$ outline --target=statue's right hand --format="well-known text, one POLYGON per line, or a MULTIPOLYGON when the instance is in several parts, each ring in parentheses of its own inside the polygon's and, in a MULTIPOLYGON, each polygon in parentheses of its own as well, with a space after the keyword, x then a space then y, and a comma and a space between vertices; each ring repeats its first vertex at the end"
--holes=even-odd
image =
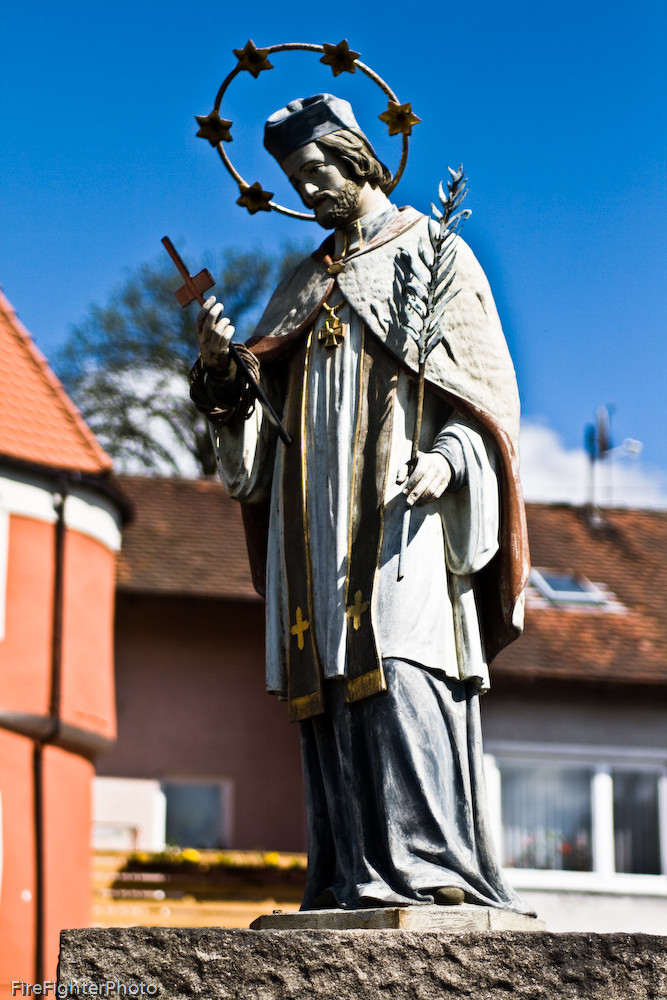
POLYGON ((197 339, 202 360, 207 367, 219 369, 227 369, 229 362, 229 345, 232 339, 235 329, 223 314, 223 305, 216 301, 216 297, 212 296, 206 300, 197 317, 196 326, 197 339))

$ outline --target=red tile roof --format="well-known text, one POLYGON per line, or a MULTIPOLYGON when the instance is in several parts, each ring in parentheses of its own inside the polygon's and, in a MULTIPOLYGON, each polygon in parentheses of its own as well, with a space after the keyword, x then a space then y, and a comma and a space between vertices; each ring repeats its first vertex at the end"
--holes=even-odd
POLYGON ((117 585, 119 590, 126 591, 260 600, 252 585, 239 503, 230 499, 218 480, 186 480, 171 478, 120 476, 115 480, 134 506, 133 520, 124 528, 122 549, 117 562, 117 585))
MULTIPOLYGON (((664 605, 667 588, 667 512, 621 509, 605 510, 601 527, 591 526, 582 509, 564 505, 527 504, 528 524, 533 566, 567 574, 581 574, 613 594, 616 600, 608 608, 591 606, 572 611, 572 606, 551 606, 531 588, 528 595, 525 634, 495 659, 492 672, 498 681, 521 682, 540 681, 659 685, 667 685, 667 616, 664 605)), ((119 486, 135 505, 135 519, 125 528, 123 548, 118 565, 119 590, 228 598, 257 599, 251 582, 239 505, 228 498, 218 481, 194 481, 156 478, 118 477, 119 486)))
POLYGON ((592 524, 583 509, 564 505, 527 504, 528 526, 533 566, 564 574, 580 574, 613 594, 616 600, 606 607, 548 604, 531 586, 527 595, 526 631, 522 637, 498 656, 492 667, 497 679, 570 681, 574 679, 591 683, 667 684, 667 615, 664 608, 667 589, 667 512, 624 509, 602 510, 599 526, 592 524))
POLYGON ((112 463, 95 438, 29 334, 20 322, 6 297, 0 291, 0 455, 42 465, 96 475, 111 471, 112 463))

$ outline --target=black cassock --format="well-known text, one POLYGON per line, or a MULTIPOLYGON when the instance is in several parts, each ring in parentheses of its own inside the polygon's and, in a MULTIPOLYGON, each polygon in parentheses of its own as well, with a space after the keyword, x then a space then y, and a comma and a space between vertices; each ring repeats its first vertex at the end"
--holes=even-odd
POLYGON ((352 908, 434 902, 433 891, 444 886, 460 887, 469 902, 530 913, 505 880, 497 860, 487 817, 478 691, 473 684, 447 679, 408 661, 385 659, 386 692, 346 705, 343 685, 335 680, 326 682, 327 712, 300 723, 307 807, 309 859, 307 883, 302 909, 332 905, 352 908))

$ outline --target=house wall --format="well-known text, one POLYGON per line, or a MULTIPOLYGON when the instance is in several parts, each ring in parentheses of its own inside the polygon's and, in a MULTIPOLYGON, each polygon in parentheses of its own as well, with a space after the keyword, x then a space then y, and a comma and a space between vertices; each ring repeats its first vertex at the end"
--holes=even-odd
POLYGON ((52 523, 46 523, 25 517, 13 515, 9 519, 8 546, 8 558, 5 584, 6 590, 6 614, 4 638, 0 645, 0 706, 6 710, 43 714, 48 711, 51 647, 54 564, 54 528, 52 523))
POLYGON ((34 981, 38 971, 50 979, 55 976, 61 928, 87 925, 90 912, 90 800, 94 753, 115 734, 112 633, 115 555, 120 539, 119 514, 108 501, 77 482, 64 505, 62 639, 54 644, 53 612, 56 589, 56 493, 62 482, 36 473, 0 469, 0 605, 3 612, 0 633, 0 790, 2 810, 2 884, 0 888, 0 989, 14 980, 34 981), (43 820, 41 895, 37 883, 36 800, 41 804, 43 820), (43 917, 43 951, 35 954, 39 903, 43 917), (61 653, 60 683, 55 680, 54 664, 61 653), (36 779, 35 758, 41 765, 41 778, 36 779))
MULTIPOLYGON (((113 627, 115 554, 120 544, 119 517, 109 502, 83 487, 76 487, 65 503, 64 588, 60 712, 63 721, 106 740, 115 737, 113 643, 113 627)), ((0 583, 4 600, 4 627, 0 643, 0 712, 20 712, 42 716, 48 713, 51 694, 52 634, 54 597, 56 513, 53 502, 57 484, 37 475, 23 480, 14 473, 0 473, 0 516, 7 521, 6 567, 0 583)))
POLYGON ((61 715, 66 722, 112 740, 116 734, 113 649, 113 639, 115 554, 93 539, 76 532, 68 532, 66 551, 66 569, 63 632, 63 656, 64 668, 61 698, 61 715))
POLYGON ((33 809, 32 741, 0 730, 0 788, 2 796, 2 844, 3 866, 0 896, 0 989, 4 996, 9 996, 9 985, 12 980, 21 979, 32 982, 35 969, 34 951, 35 945, 35 851, 33 809))
POLYGON ((496 835, 500 843, 500 791, 493 777, 495 766, 507 756, 533 763, 539 761, 561 762, 564 766, 583 765, 597 772, 603 766, 602 785, 595 776, 592 791, 595 871, 535 871, 518 868, 506 869, 507 876, 526 905, 532 906, 551 931, 667 933, 667 875, 618 874, 614 871, 613 804, 606 797, 608 767, 620 766, 662 772, 660 820, 664 874, 667 857, 667 735, 664 694, 635 687, 632 692, 606 689, 586 689, 578 684, 576 691, 542 683, 518 687, 501 678, 482 700, 484 745, 494 761, 489 788, 496 835))
POLYGON ((545 684, 537 684, 519 689, 500 679, 481 700, 484 741, 519 741, 562 744, 588 744, 634 748, 667 748, 667 727, 665 723, 665 697, 635 687, 630 698, 627 692, 616 690, 587 690, 577 685, 575 698, 570 687, 564 691, 545 684))
POLYGON ((87 926, 90 921, 91 897, 90 838, 91 797, 94 766, 90 760, 56 747, 46 747, 44 753, 44 824, 46 833, 45 850, 45 942, 48 965, 45 970, 48 978, 55 978, 60 933, 63 928, 87 926))
POLYGON ((266 693, 264 677, 264 606, 258 601, 226 601, 162 596, 152 597, 120 592, 117 596, 115 633, 118 730, 117 744, 97 762, 98 776, 137 778, 188 778, 231 779, 233 786, 232 844, 237 849, 305 850, 305 825, 297 726, 288 722, 286 706, 266 693))
POLYGON ((620 893, 616 894, 527 890, 519 884, 517 890, 523 902, 534 910, 545 923, 550 933, 590 933, 667 934, 667 899, 663 897, 620 893))
MULTIPOLYGON (((43 759, 44 783, 44 891, 45 911, 44 936, 44 974, 47 979, 55 979, 60 933, 63 928, 88 926, 90 918, 89 822, 91 785, 94 769, 89 760, 55 747, 45 747, 43 759)), ((4 862, 0 903, 0 993, 8 996, 11 980, 35 981, 36 905, 37 899, 35 855, 33 742, 25 737, 0 730, 0 786, 2 797, 2 849, 4 862)))

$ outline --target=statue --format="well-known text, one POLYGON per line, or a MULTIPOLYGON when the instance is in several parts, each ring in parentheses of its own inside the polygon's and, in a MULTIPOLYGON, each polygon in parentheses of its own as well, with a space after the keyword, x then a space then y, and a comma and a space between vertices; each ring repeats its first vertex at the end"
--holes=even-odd
POLYGON ((228 352, 235 328, 212 296, 196 320, 200 355, 192 374, 192 398, 210 420, 221 478, 231 496, 242 502, 255 578, 266 595, 267 689, 288 701, 290 716, 301 728, 308 829, 308 877, 302 909, 463 902, 528 912, 503 877, 492 846, 485 805, 479 698, 489 685, 488 662, 522 630, 522 593, 527 573, 525 525, 517 472, 518 400, 515 376, 487 280, 469 248, 445 223, 461 201, 462 172, 454 173, 435 223, 409 207, 399 210, 387 197, 392 175, 376 156, 347 102, 326 93, 293 101, 267 120, 264 143, 329 237, 277 287, 251 341, 228 352), (248 388, 255 380, 284 424, 280 440, 275 421, 248 388))

